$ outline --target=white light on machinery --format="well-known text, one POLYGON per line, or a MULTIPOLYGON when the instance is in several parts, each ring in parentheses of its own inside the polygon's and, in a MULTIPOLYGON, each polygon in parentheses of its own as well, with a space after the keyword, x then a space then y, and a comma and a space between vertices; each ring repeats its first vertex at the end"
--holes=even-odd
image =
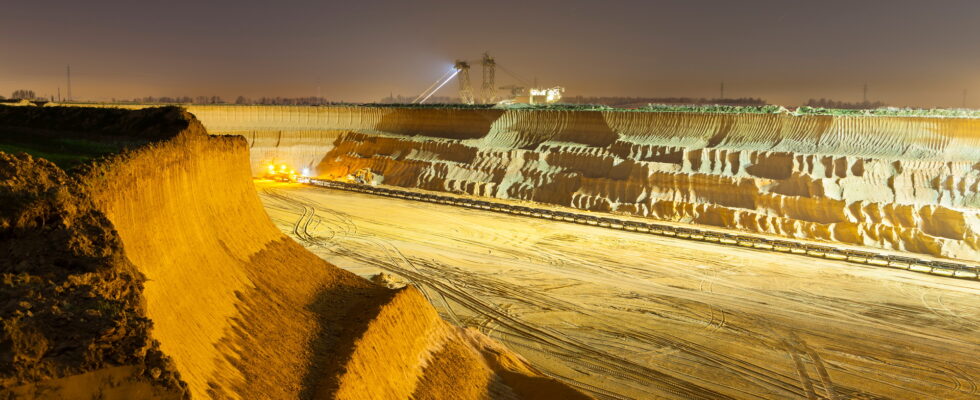
POLYGON ((553 103, 559 101, 562 97, 563 87, 555 87, 542 89, 533 88, 529 90, 529 94, 531 98, 531 103, 534 104, 533 97, 544 97, 546 103, 553 103))
POLYGON ((557 88, 552 88, 547 90, 546 98, 546 102, 551 103, 556 102, 562 98, 561 91, 564 89, 556 87, 557 88))

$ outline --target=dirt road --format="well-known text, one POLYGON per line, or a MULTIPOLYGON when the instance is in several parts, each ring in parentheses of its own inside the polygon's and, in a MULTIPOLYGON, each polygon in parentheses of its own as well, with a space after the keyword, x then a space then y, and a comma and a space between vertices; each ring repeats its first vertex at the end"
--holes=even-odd
POLYGON ((520 353, 547 374, 566 381, 599 398, 794 398, 817 399, 877 398, 974 398, 980 395, 980 334, 980 282, 930 276, 911 272, 770 253, 529 218, 289 184, 258 183, 261 198, 276 225, 328 261, 366 277, 384 271, 419 286, 448 322, 479 329, 520 353))

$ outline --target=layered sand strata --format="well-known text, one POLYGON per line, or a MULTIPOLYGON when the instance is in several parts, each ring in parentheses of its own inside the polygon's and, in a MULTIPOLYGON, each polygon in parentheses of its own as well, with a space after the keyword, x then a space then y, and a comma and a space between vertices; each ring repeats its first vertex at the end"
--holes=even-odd
POLYGON ((317 178, 342 179, 357 175, 368 178, 372 183, 539 202, 799 238, 845 243, 980 262, 980 119, 956 118, 655 112, 331 107, 194 106, 189 108, 213 133, 240 134, 249 141, 253 173, 260 174, 267 163, 283 163, 317 178))

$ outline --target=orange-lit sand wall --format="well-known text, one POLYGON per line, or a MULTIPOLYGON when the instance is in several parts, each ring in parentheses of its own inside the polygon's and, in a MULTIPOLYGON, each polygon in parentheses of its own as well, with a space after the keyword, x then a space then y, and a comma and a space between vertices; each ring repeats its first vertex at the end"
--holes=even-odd
POLYGON ((539 399, 559 393, 566 398, 585 398, 562 384, 538 374, 518 356, 480 336, 448 325, 416 289, 389 290, 328 264, 279 232, 265 213, 252 185, 246 141, 239 137, 209 136, 194 118, 185 114, 190 126, 174 138, 138 149, 100 163, 82 178, 98 208, 103 211, 118 232, 128 257, 147 278, 144 293, 147 315, 153 322, 152 336, 161 342, 161 351, 170 356, 193 398, 331 398, 360 399, 393 397, 438 398, 452 395, 462 399, 486 398, 497 393, 517 394, 517 398, 536 398, 523 388, 527 381, 539 382, 533 386, 553 388, 539 399), (519 361, 502 365, 500 357, 519 361))

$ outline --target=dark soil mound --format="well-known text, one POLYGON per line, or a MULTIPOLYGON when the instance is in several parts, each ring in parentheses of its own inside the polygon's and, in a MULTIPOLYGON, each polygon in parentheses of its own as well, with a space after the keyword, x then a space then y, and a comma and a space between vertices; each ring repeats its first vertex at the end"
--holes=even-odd
POLYGON ((160 385, 179 390, 181 384, 156 344, 149 337, 150 321, 145 317, 140 295, 144 278, 125 257, 120 239, 105 216, 95 208, 74 180, 51 162, 22 154, 16 156, 0 152, 0 388, 87 372, 113 366, 138 365, 146 379, 155 381, 160 385))
POLYGON ((56 107, 0 107, 0 125, 6 129, 13 128, 22 128, 46 131, 56 131, 62 134, 74 134, 78 136, 94 138, 118 138, 139 139, 154 141, 172 138, 175 134, 189 127, 189 119, 181 116, 186 112, 179 107, 171 106, 133 110, 106 108, 56 107))
POLYGON ((63 168, 73 167, 107 155, 120 153, 124 150, 140 147, 151 142, 172 138, 180 132, 189 129, 193 130, 200 125, 191 126, 191 118, 185 117, 186 112, 178 107, 169 107, 129 110, 102 108, 55 107, 0 107, 0 151, 11 153, 26 153, 49 160, 63 168))

